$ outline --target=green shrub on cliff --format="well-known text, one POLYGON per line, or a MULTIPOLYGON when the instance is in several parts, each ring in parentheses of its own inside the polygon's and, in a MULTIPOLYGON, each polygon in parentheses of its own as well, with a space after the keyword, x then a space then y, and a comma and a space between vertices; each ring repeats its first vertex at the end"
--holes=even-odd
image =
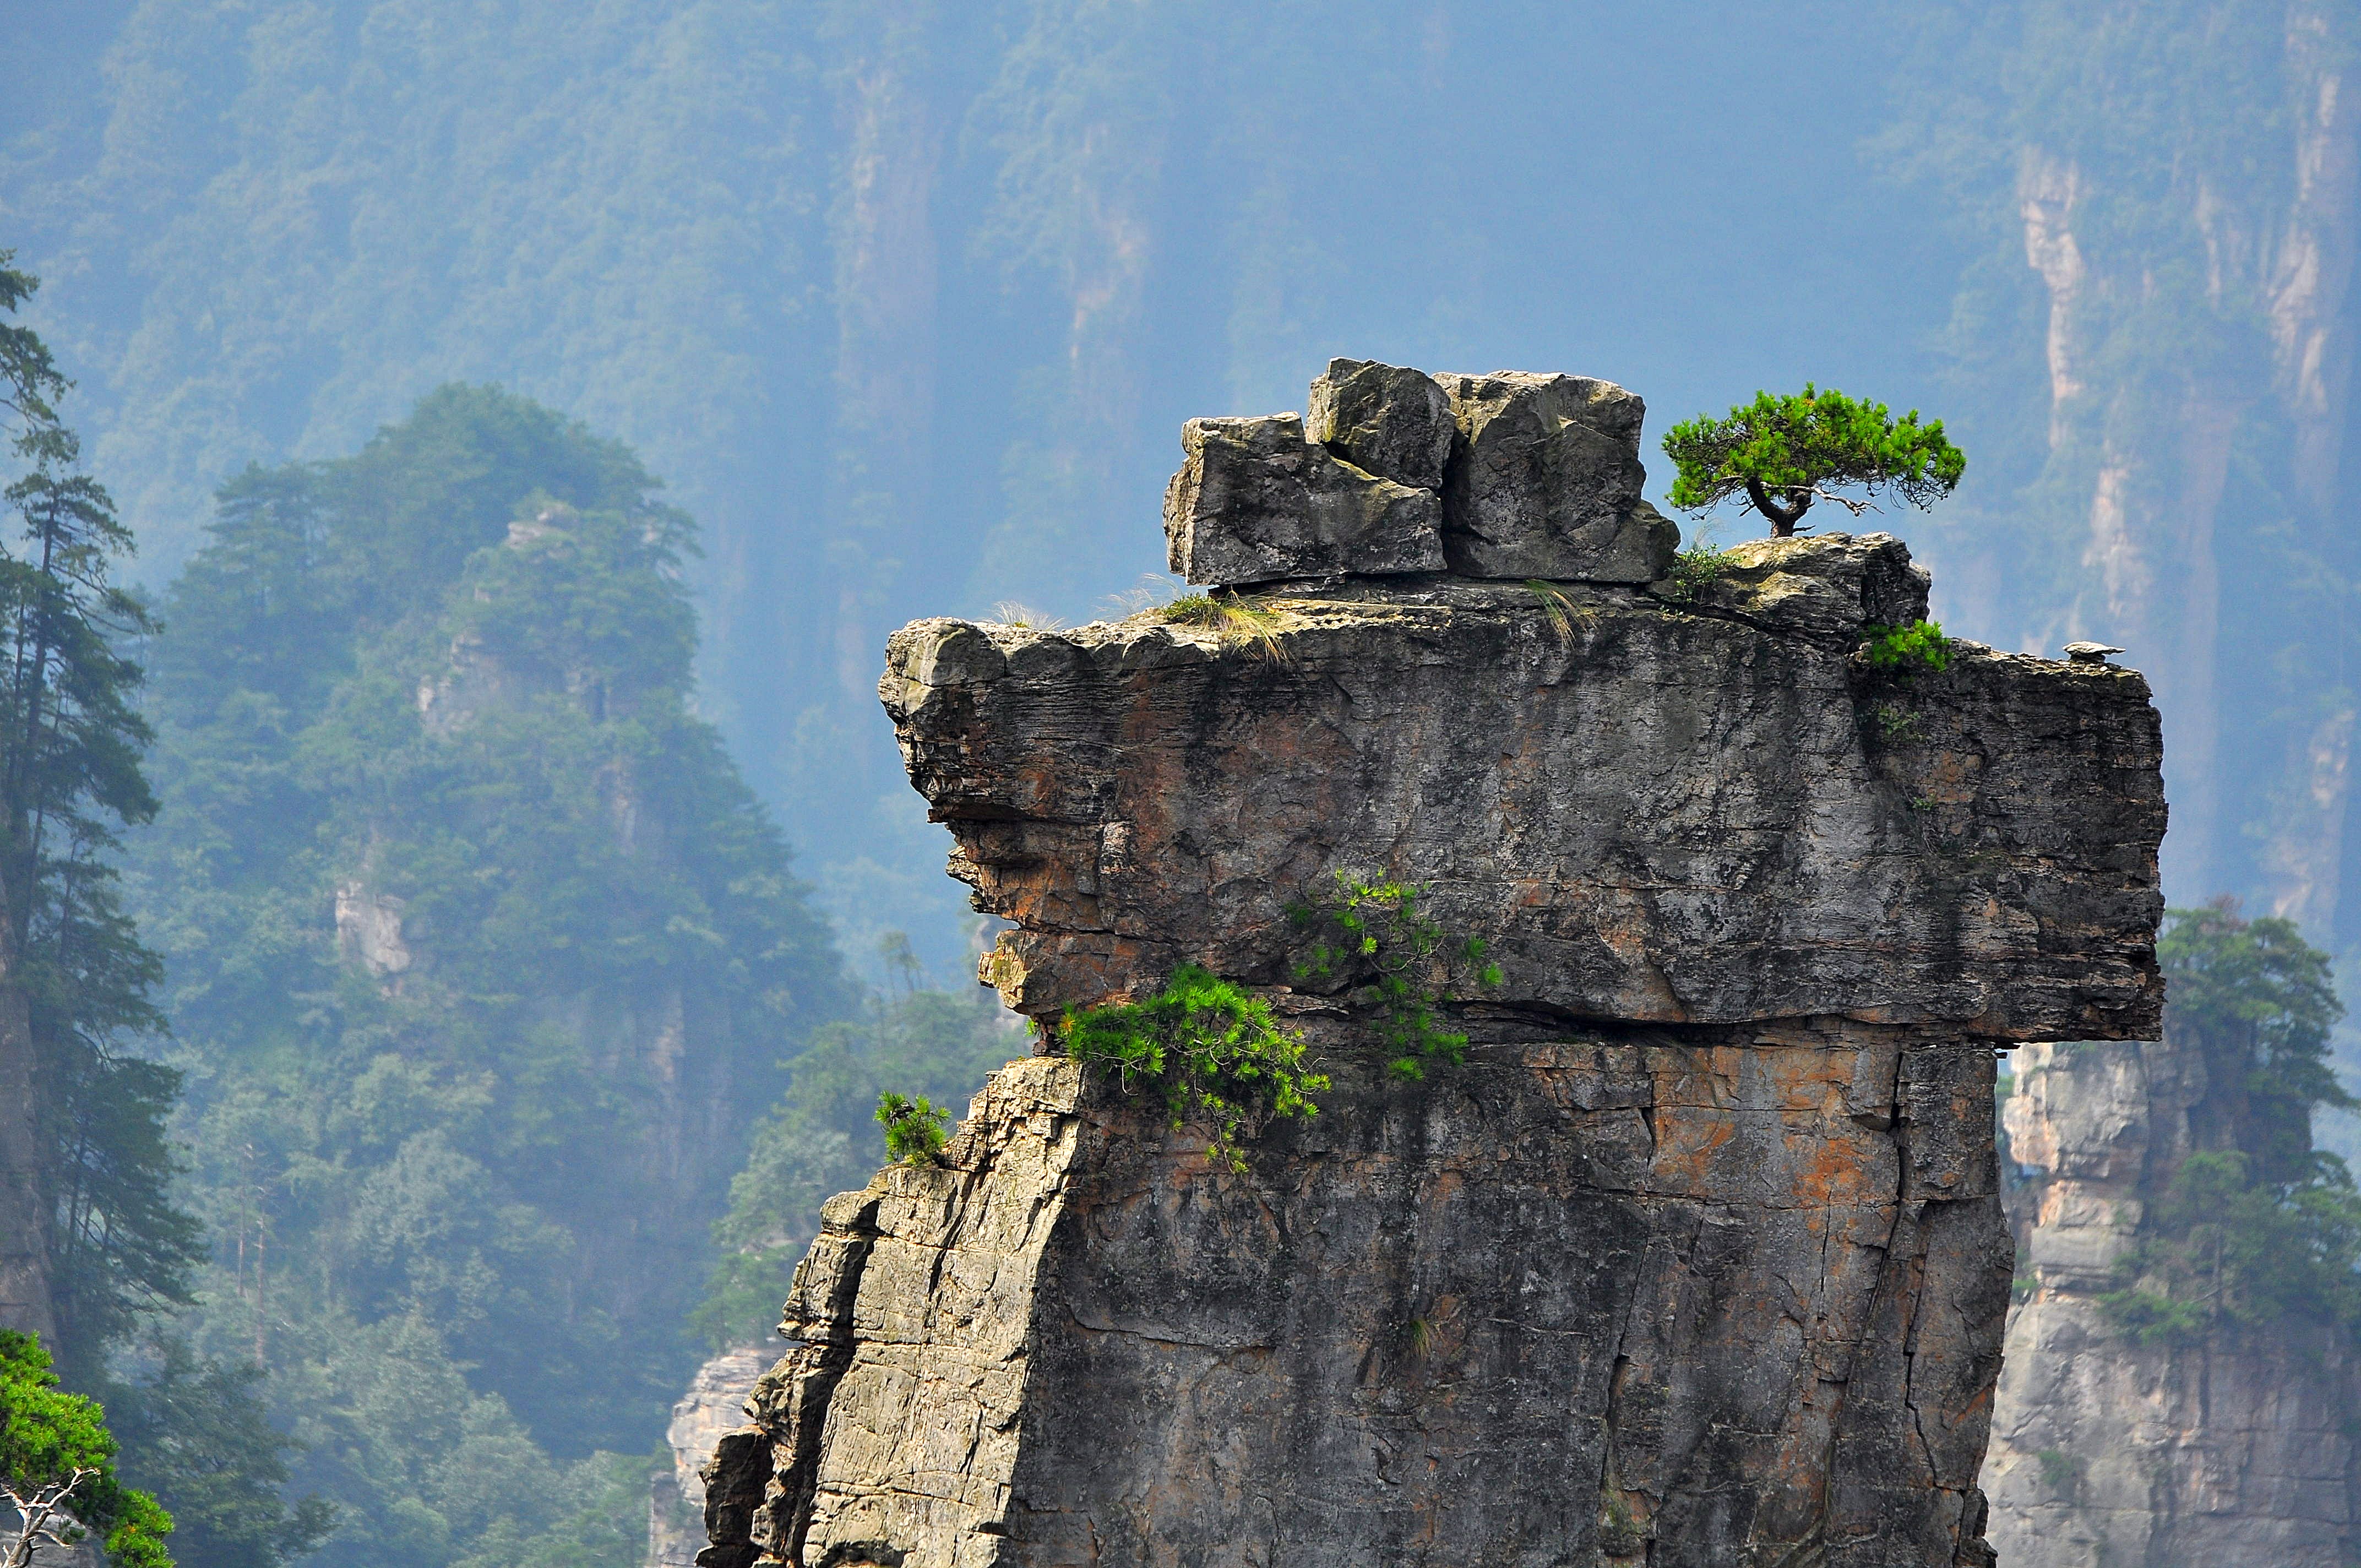
POLYGON ((1921 670, 1936 674, 1947 669, 1954 655, 1938 622, 1922 620, 1900 626, 1872 625, 1866 628, 1867 639, 1861 656, 1872 670, 1889 675, 1905 676, 1921 670))
POLYGON ((935 1162, 949 1140, 945 1126, 951 1117, 948 1110, 935 1106, 926 1096, 909 1097, 891 1091, 881 1092, 873 1117, 882 1126, 889 1161, 918 1168, 935 1162))
POLYGON ((1277 1024, 1268 1002, 1195 963, 1183 963, 1160 991, 1140 1001, 1071 1010, 1054 1027, 1059 1043, 1078 1061, 1111 1073, 1126 1091, 1137 1083, 1161 1095, 1174 1129, 1195 1122, 1213 1128, 1208 1156, 1239 1173, 1247 1168, 1239 1139, 1257 1122, 1317 1113, 1310 1094, 1330 1088, 1329 1076, 1309 1069, 1301 1036, 1277 1024))
POLYGON ((1481 938, 1455 939, 1419 908, 1423 889, 1394 881, 1374 882, 1337 873, 1333 893, 1290 908, 1291 923, 1318 933, 1308 957, 1295 966, 1297 979, 1352 982, 1351 1001, 1374 1014, 1376 1036, 1388 1051, 1389 1071, 1400 1079, 1421 1080, 1430 1060, 1463 1063, 1468 1036, 1442 1026, 1441 989, 1455 976, 1472 986, 1496 987, 1503 978, 1498 965, 1488 960, 1481 938))

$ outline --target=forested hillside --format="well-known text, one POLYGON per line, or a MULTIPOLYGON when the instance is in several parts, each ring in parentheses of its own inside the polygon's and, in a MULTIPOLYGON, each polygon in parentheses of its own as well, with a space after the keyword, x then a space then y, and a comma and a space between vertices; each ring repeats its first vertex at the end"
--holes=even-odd
POLYGON ((708 1238, 756 1116, 785 1087, 784 1058, 851 1000, 777 833, 688 703, 695 623, 677 572, 692 530, 628 451, 513 395, 448 386, 346 460, 247 471, 225 488, 206 539, 161 600, 164 631, 151 641, 156 787, 169 807, 130 847, 128 909, 165 961, 162 1003, 186 1081, 187 1201, 214 1240, 181 1331, 201 1353, 267 1367, 269 1398, 300 1444, 293 1482, 342 1509, 333 1560, 393 1565, 510 1562, 580 1497, 615 1490, 595 1519, 643 1512, 646 1454, 697 1353, 688 1321, 711 1265, 708 1238))

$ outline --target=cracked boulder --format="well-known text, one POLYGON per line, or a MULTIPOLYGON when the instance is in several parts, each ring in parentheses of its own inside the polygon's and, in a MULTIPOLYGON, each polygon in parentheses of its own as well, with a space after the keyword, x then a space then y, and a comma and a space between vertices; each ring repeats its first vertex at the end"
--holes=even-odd
POLYGON ((1448 375, 1439 379, 1450 400, 1457 433, 1444 486, 1444 548, 1451 572, 1466 576, 1643 584, 1664 576, 1678 545, 1678 528, 1642 498, 1645 474, 1638 453, 1645 406, 1639 397, 1611 383, 1583 377, 1500 371, 1486 376, 1448 375))
POLYGON ((1337 358, 1310 386, 1306 428, 1308 435, 1347 462, 1373 475, 1418 488, 1440 492, 1456 431, 1449 398, 1438 382, 1422 371, 1374 362, 1337 358))
POLYGON ((1912 564, 1907 547, 1892 535, 1832 533, 1746 541, 1724 550, 1706 578, 1686 588, 1686 601, 1697 609, 1726 611, 1773 628, 1853 643, 1868 627, 1905 627, 1927 618, 1930 579, 1926 570, 1912 564))
POLYGON ((1168 487, 1164 515, 1170 568, 1191 583, 1225 586, 1345 574, 1379 575, 1435 572, 1443 567, 1438 495, 1365 472, 1307 438, 1301 419, 1291 413, 1256 418, 1211 418, 1188 421, 1182 431, 1184 463, 1168 487))

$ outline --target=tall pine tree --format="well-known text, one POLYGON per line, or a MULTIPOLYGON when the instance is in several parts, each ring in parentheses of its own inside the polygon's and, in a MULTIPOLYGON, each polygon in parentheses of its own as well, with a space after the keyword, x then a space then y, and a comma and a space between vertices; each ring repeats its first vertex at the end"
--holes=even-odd
MULTIPOLYGON (((148 997, 159 969, 121 910, 109 856, 121 828, 148 820, 157 808, 140 765, 150 732, 132 703, 143 672, 122 650, 154 629, 139 600, 113 579, 113 568, 134 546, 104 488, 80 468, 80 443, 54 406, 70 384, 31 329, 11 323, 0 339, 0 370, 16 476, 0 496, 14 527, 0 543, 0 1091, 11 1099, 9 1139, 9 1199, 23 1213, 11 1231, 9 1309, 22 1325, 54 1340, 69 1380, 88 1381, 104 1344, 126 1331, 141 1307, 186 1299, 186 1270, 198 1255, 197 1225, 168 1200, 172 1166, 162 1126, 179 1089, 176 1073, 126 1048, 162 1025, 148 997)), ((38 285, 0 253, 0 306, 14 313, 38 285)))

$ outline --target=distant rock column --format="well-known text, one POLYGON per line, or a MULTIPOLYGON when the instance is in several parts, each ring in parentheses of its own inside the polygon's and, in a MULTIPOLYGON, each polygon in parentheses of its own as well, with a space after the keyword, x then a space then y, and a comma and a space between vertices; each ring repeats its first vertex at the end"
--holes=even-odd
POLYGON ((2131 1248, 2147 1203, 2192 1151, 2191 1111, 2206 1098, 2207 1072, 2198 1049, 2165 1042, 2027 1045, 2015 1052, 2015 1088, 2004 1110, 2013 1158, 2038 1175, 2026 1190, 2037 1206, 2029 1234, 2030 1295, 2011 1312, 1982 1485, 1992 1498, 1991 1539, 2005 1568, 2345 1568, 2361 1541, 2361 1452, 2348 1425, 2360 1372, 2340 1335, 2316 1326, 2281 1321, 2264 1333, 2212 1332, 2187 1343, 2142 1344, 2110 1319, 2099 1297, 2121 1285, 2114 1267, 2131 1248))
POLYGON ((2156 1030, 2159 722, 2137 673, 1954 647, 1947 668, 1879 672, 1860 656, 1868 629, 1924 617, 1928 579, 1886 535, 1761 541, 1675 583, 1672 528, 1640 499, 1640 400, 1602 381, 1513 374, 1444 378, 1342 360, 1313 389, 1312 417, 1192 424, 1166 517, 1175 563, 1213 588, 1207 600, 1063 633, 930 619, 895 635, 881 691, 914 784, 958 839, 950 871, 1012 927, 982 966, 1011 1006, 1034 1018, 1155 991, 1184 961, 1256 990, 1334 1077, 1316 1115, 1254 1129, 1242 1173, 1206 1157, 1206 1131, 1053 1053, 995 1074, 941 1158, 833 1198, 785 1310, 794 1342, 708 1464, 708 1568, 1284 1564, 1289 1568, 1987 1564, 1981 1465, 2011 1272, 1992 1139, 1993 1043, 2156 1030), (1312 938, 1290 914, 1343 873, 1415 883, 1444 929, 1485 942, 1499 981, 1456 983, 1439 1004, 1471 1041, 1467 1062, 1399 1079, 1345 984, 1302 970, 1312 938))
POLYGON ((659 1472, 651 1481, 649 1568, 690 1568, 706 1540, 703 1523, 707 1490, 700 1472, 723 1433, 743 1423, 745 1402, 764 1369, 775 1359, 774 1345, 731 1347, 708 1359, 698 1369, 683 1397, 675 1404, 664 1436, 674 1457, 671 1469, 659 1472))

